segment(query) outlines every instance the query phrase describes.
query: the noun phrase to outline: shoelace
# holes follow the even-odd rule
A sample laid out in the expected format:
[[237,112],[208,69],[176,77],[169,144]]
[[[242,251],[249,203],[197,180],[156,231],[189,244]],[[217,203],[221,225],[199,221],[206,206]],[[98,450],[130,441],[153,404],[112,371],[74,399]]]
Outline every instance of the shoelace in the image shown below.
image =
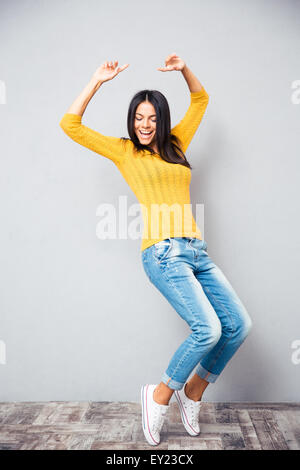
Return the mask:
[[188,402],[187,405],[190,408],[191,412],[191,418],[192,424],[197,424],[199,419],[199,415],[201,404],[201,402],[197,402],[191,403],[193,402]]
[[153,419],[152,428],[153,426],[153,431],[160,432],[164,422],[164,420],[166,413],[167,410],[165,409],[162,410],[159,406],[155,406]]

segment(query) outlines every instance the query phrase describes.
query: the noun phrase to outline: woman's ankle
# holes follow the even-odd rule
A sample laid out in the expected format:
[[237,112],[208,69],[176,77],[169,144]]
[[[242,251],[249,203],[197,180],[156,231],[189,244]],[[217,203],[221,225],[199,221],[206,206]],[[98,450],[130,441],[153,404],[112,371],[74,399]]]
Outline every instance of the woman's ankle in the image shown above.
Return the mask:
[[160,383],[154,390],[153,397],[154,401],[159,404],[164,405],[168,405],[173,392],[169,389],[167,394],[162,391],[160,385]]
[[194,401],[200,401],[202,398],[202,393],[200,396],[199,392],[192,387],[191,387],[189,383],[186,383],[184,387],[184,392],[186,396],[190,399]]

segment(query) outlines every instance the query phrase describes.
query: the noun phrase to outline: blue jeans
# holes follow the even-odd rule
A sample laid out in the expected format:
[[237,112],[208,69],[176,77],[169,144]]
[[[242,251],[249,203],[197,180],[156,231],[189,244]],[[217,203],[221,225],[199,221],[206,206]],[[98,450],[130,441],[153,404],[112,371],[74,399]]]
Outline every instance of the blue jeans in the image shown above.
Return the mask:
[[247,336],[252,326],[252,322],[244,306],[238,297],[231,285],[222,272],[212,261],[207,252],[207,243],[202,239],[186,237],[173,237],[164,239],[142,251],[142,260],[144,269],[150,281],[164,296],[190,327],[192,332],[175,352],[161,380],[172,389],[178,390],[182,389],[191,372],[197,366],[195,372],[202,378],[209,382],[215,382],[221,372]]

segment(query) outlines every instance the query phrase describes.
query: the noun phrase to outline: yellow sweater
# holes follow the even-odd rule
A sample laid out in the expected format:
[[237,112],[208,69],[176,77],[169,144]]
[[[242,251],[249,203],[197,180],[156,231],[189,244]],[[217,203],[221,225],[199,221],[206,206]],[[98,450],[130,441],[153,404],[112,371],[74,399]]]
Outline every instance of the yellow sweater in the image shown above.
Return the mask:
[[[113,161],[121,173],[139,201],[143,218],[144,228],[141,245],[141,251],[161,240],[171,237],[192,237],[202,239],[201,231],[197,226],[191,210],[190,193],[191,169],[180,164],[175,164],[164,161],[158,154],[152,154],[148,151],[137,153],[133,152],[134,145],[131,140],[124,141],[117,137],[106,136],[81,124],[82,117],[72,113],[65,113],[59,124],[66,134],[76,142],[101,155]],[[171,129],[171,133],[180,139],[182,151],[185,153],[201,121],[207,107],[209,96],[203,87],[200,92],[190,92],[190,104],[183,118],[176,126]]]

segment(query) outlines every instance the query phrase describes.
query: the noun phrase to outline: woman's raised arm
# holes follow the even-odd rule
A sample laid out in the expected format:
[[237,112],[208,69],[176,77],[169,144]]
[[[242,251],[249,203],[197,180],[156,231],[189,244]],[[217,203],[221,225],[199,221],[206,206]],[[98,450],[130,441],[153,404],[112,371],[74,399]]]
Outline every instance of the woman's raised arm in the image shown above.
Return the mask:
[[120,163],[124,156],[123,143],[120,138],[114,137],[106,136],[82,124],[81,120],[88,104],[93,96],[103,83],[115,77],[119,73],[130,65],[126,64],[121,67],[117,67],[118,61],[114,62],[104,62],[96,71],[89,82],[65,113],[60,122],[60,126],[63,130],[72,140],[101,155],[110,159],[116,163]]
[[190,105],[185,115],[179,123],[171,129],[171,133],[178,137],[181,143],[181,147],[184,153],[186,151],[204,115],[209,100],[209,96],[200,82],[197,78],[187,66],[185,62],[179,56],[172,52],[165,60],[165,66],[157,69],[163,72],[174,71],[180,71],[186,81],[190,91]]
[[108,81],[112,79],[119,73],[129,66],[126,64],[121,67],[117,67],[118,61],[112,62],[105,61],[100,67],[98,67],[89,82],[82,91],[72,104],[66,112],[69,113],[76,114],[82,116],[89,102],[96,92],[104,82]]

